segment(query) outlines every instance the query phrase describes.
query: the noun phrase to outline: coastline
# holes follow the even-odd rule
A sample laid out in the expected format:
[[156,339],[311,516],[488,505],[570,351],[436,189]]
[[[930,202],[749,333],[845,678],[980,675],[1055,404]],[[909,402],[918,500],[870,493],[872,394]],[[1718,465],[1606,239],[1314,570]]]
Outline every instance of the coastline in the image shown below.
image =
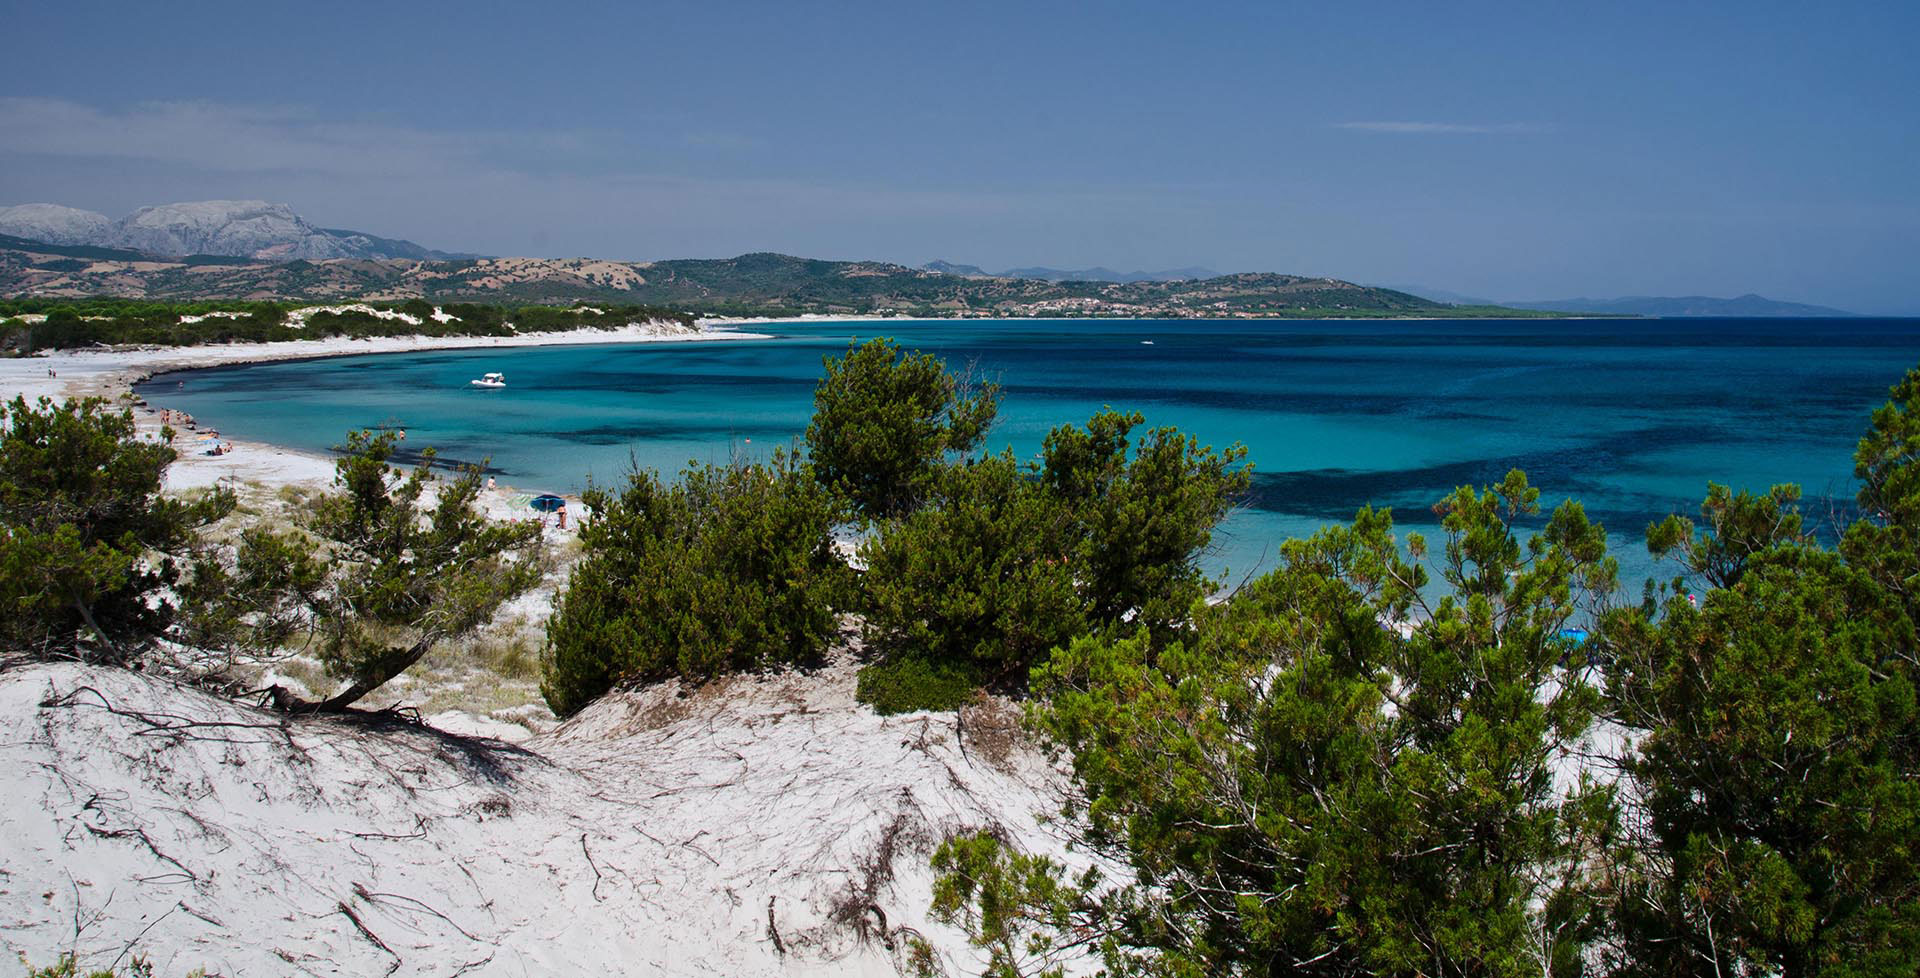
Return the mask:
[[[793,324],[924,322],[992,317],[943,317],[936,319],[899,314],[810,314],[784,317],[712,317],[696,320],[696,333],[658,322],[631,323],[615,328],[529,333],[512,336],[331,338],[264,343],[62,351],[20,358],[0,359],[0,399],[51,397],[57,400],[96,395],[116,404],[138,383],[173,371],[372,354],[471,349],[665,342],[716,342],[769,339],[771,334],[747,331],[751,327]],[[231,455],[209,456],[181,446],[180,458],[168,469],[167,488],[175,490],[204,487],[226,479],[272,486],[327,483],[333,477],[333,458],[268,443],[221,437],[235,446]],[[158,413],[165,403],[134,404],[137,428],[143,437],[157,438],[162,425]],[[1020,317],[1029,322],[1084,322],[1093,317]],[[1443,321],[1448,317],[1391,317]],[[202,420],[217,428],[220,418]]]
[[[367,354],[469,349],[669,342],[721,342],[769,339],[769,334],[739,331],[736,326],[781,320],[701,320],[693,333],[652,323],[633,323],[617,328],[521,334],[509,337],[410,337],[332,338],[265,343],[102,350],[68,350],[30,357],[0,359],[0,399],[48,397],[60,401],[96,395],[117,406],[136,384],[168,372],[244,364],[329,358]],[[231,454],[212,457],[175,443],[180,457],[168,468],[166,488],[176,490],[205,487],[229,479],[275,487],[294,484],[324,484],[333,478],[333,458],[266,443],[221,437],[235,447]],[[162,426],[159,414],[166,404],[131,402],[139,436],[158,440]],[[220,419],[201,419],[216,429]]]

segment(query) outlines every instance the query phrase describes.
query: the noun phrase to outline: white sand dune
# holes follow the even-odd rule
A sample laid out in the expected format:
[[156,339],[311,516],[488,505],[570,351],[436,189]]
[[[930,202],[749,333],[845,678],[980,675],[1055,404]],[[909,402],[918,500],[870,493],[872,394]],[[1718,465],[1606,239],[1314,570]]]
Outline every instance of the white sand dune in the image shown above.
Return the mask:
[[963,934],[926,919],[932,876],[926,860],[936,840],[958,829],[998,826],[1031,849],[1064,853],[1035,817],[1056,810],[1061,775],[1017,739],[1008,705],[884,718],[852,702],[853,664],[844,659],[812,675],[792,673],[614,695],[526,746],[459,737],[400,721],[284,718],[141,674],[69,664],[19,666],[0,675],[0,838],[0,944],[41,963],[70,948],[95,967],[141,952],[166,976],[199,967],[224,975],[895,975],[915,935],[931,943],[946,974],[979,973]]

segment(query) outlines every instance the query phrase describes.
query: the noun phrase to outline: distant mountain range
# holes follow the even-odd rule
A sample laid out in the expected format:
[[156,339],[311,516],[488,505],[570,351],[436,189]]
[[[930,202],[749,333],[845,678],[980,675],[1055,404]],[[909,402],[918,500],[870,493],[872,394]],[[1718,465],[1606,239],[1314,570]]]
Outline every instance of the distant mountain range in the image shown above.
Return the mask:
[[1676,318],[1814,318],[1853,317],[1858,314],[1827,307],[1774,300],[1750,293],[1733,298],[1722,298],[1699,296],[1671,297],[1628,297],[1608,299],[1577,298],[1573,299],[1502,303],[1508,307],[1594,314]]
[[[964,276],[879,262],[824,261],[762,252],[725,259],[692,259],[634,263],[579,259],[501,258],[430,260],[417,258],[282,260],[201,255],[166,259],[146,251],[89,244],[53,244],[0,233],[0,296],[68,297],[113,296],[161,300],[281,299],[311,301],[431,299],[516,304],[568,304],[581,301],[655,305],[706,315],[760,316],[877,314],[915,316],[1204,318],[1441,317],[1488,314],[1485,310],[1460,310],[1406,294],[1322,277],[1246,273],[1193,281],[1096,282]],[[1520,317],[1550,317],[1554,312],[1494,311]]]
[[1098,266],[1086,269],[1066,270],[1043,267],[1017,268],[995,273],[988,272],[977,266],[935,260],[920,267],[924,270],[945,274],[979,278],[983,277],[1036,280],[1054,282],[1108,282],[1112,283],[1165,282],[1212,279],[1220,276],[1217,272],[1201,267],[1192,267],[1153,272],[1139,271],[1124,273]]
[[1378,283],[1378,287],[1393,289],[1422,297],[1434,301],[1452,305],[1473,306],[1502,305],[1495,300],[1463,294],[1443,289],[1420,285]]
[[1530,301],[1498,301],[1459,294],[1448,290],[1416,285],[1383,286],[1438,302],[1461,306],[1498,305],[1510,308],[1556,311],[1594,315],[1669,318],[1836,318],[1853,317],[1859,314],[1826,307],[1773,300],[1754,294],[1747,294],[1731,299],[1700,296],[1670,297],[1628,297],[1604,299],[1584,298]]
[[[1484,299],[1426,287],[1369,287],[1332,279],[1268,274],[1221,275],[1202,267],[1126,272],[1100,267],[1077,269],[1026,267],[991,273],[975,265],[936,260],[917,269],[877,262],[825,262],[775,255],[744,255],[734,259],[626,263],[587,260],[501,259],[429,249],[414,242],[312,225],[284,203],[215,200],[143,207],[117,221],[95,212],[47,203],[0,207],[0,252],[0,292],[15,295],[134,295],[158,298],[228,298],[257,295],[296,298],[446,296],[505,301],[569,301],[594,298],[740,312],[896,312],[920,315],[1455,315],[1496,305]],[[1750,294],[1731,299],[1704,297],[1637,297],[1500,303],[1513,310],[1658,317],[1824,317],[1853,315],[1837,309],[1771,300]],[[334,265],[343,259],[384,265]]]
[[[728,260],[627,263],[584,260],[502,259],[430,249],[410,241],[312,225],[284,203],[215,200],[146,206],[116,221],[96,212],[47,203],[0,207],[0,247],[19,256],[0,263],[0,290],[8,294],[129,295],[174,298],[393,296],[444,295],[511,301],[568,301],[591,298],[739,311],[902,312],[916,314],[1095,315],[1455,315],[1455,308],[1496,306],[1489,300],[1421,286],[1369,287],[1332,279],[1256,274],[1223,276],[1203,267],[1123,272],[1104,267],[1073,269],[1026,267],[991,273],[975,265],[936,260],[917,269],[877,262],[821,262],[775,255],[747,255]],[[1747,295],[1729,299],[1696,296],[1499,302],[1511,310],[1651,317],[1840,317],[1850,312]],[[273,268],[282,264],[344,261],[413,262],[406,266]],[[779,285],[761,280],[776,265],[805,272],[780,276]],[[183,278],[165,271],[165,264],[201,271]],[[232,266],[215,277],[206,271],[213,266]],[[716,278],[697,270],[730,269]],[[82,260],[127,267],[84,266]]]
[[390,259],[453,260],[480,256],[436,251],[405,240],[390,239],[355,231],[313,227],[287,205],[262,201],[198,201],[144,207],[116,221],[94,212],[47,203],[27,204],[0,208],[0,234],[63,246],[89,246],[132,251],[167,257],[204,255],[274,261],[341,259]]

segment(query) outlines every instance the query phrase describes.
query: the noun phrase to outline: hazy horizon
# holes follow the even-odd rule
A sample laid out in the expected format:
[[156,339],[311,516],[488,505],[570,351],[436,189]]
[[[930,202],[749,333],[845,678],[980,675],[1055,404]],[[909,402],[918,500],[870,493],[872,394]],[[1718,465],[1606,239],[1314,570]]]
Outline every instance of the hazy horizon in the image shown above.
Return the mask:
[[642,260],[775,251],[822,258],[1152,271],[1190,266],[1398,283],[1513,301],[1639,295],[1759,295],[1874,314],[1920,314],[1920,72],[1905,50],[1920,31],[1920,7],[1879,4],[1746,4],[1719,9],[1627,4],[1573,12],[1517,4],[1448,9],[1396,3],[1335,10],[1228,3],[1181,11],[1132,3],[1083,8],[995,4],[946,9],[870,4],[577,6],[565,12],[358,5],[61,6],[9,3],[0,8],[17,39],[0,102],[0,203],[54,202],[119,217],[142,205],[216,198],[284,201],[317,226],[349,228],[451,251]]

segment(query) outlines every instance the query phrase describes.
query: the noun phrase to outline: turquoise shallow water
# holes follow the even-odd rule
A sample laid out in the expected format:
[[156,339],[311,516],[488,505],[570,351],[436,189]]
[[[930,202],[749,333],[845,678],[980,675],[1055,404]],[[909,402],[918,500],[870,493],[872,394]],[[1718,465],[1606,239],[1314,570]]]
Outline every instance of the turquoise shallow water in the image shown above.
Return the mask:
[[[1920,360],[1920,320],[1589,320],[1581,321],[1177,321],[838,323],[779,326],[772,340],[389,354],[211,369],[155,378],[142,391],[159,404],[184,409],[238,437],[324,452],[353,427],[404,424],[409,447],[436,446],[444,459],[488,463],[501,481],[535,491],[568,491],[619,478],[631,462],[673,472],[690,459],[721,461],[736,451],[760,457],[804,432],[823,355],[843,351],[851,339],[887,335],[1005,385],[1005,402],[991,442],[1030,457],[1053,425],[1082,422],[1103,405],[1140,410],[1151,425],[1173,424],[1213,445],[1246,444],[1257,475],[1246,508],[1228,521],[1211,564],[1235,577],[1269,564],[1275,542],[1351,516],[1362,503],[1392,506],[1403,523],[1431,533],[1430,504],[1454,485],[1488,483],[1521,466],[1552,502],[1571,495],[1608,526],[1629,577],[1655,572],[1639,542],[1646,523],[1670,512],[1692,512],[1709,479],[1752,488],[1798,481],[1810,497],[1852,497],[1850,452],[1889,387]],[[506,391],[473,390],[466,382],[490,370],[507,374]]]

